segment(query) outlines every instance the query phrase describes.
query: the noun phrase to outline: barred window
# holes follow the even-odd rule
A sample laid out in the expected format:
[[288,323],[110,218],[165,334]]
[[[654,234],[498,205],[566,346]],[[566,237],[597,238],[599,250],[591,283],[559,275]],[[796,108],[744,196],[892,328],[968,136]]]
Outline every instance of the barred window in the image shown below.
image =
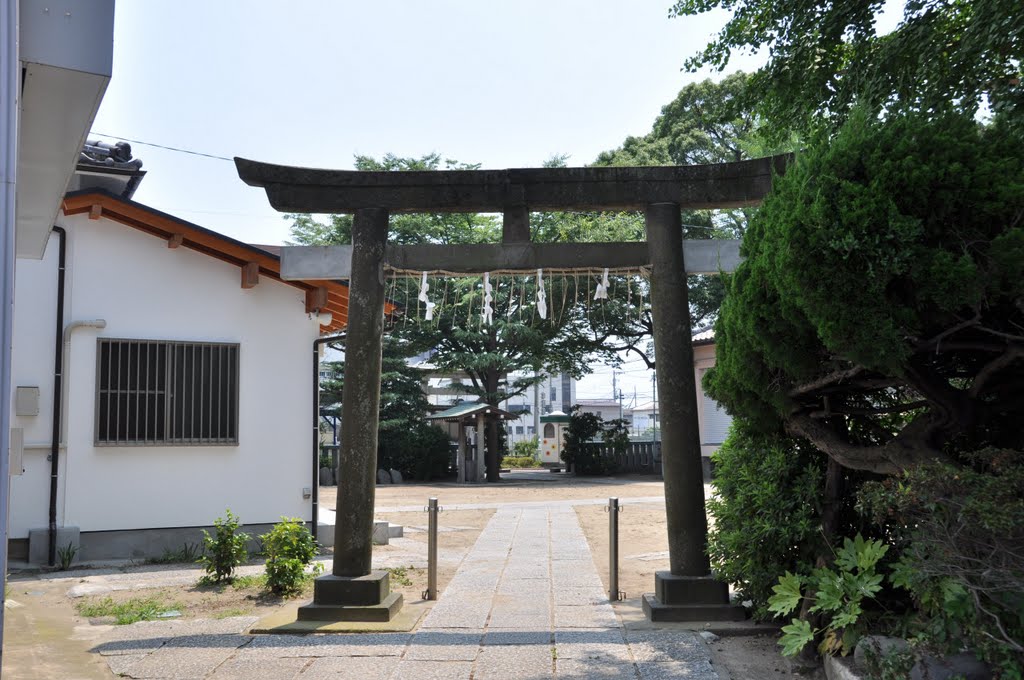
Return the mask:
[[98,339],[95,440],[97,445],[230,445],[238,443],[238,390],[239,344],[138,340]]

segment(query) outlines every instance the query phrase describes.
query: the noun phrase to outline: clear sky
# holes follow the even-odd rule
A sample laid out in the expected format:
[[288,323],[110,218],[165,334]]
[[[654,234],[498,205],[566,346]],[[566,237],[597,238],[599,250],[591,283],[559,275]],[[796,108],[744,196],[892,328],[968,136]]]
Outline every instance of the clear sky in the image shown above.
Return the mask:
[[[351,168],[354,154],[417,156],[431,152],[490,168],[537,166],[555,154],[568,154],[571,166],[591,163],[600,151],[618,147],[626,136],[646,134],[658,113],[686,83],[718,74],[681,72],[683,61],[702,47],[726,20],[723,12],[690,19],[668,19],[669,0],[432,0],[428,2],[321,0],[117,0],[113,74],[92,131],[227,158],[235,156],[299,166]],[[278,245],[287,239],[289,222],[270,208],[262,191],[242,184],[229,161],[132,144],[147,173],[135,200],[246,242]],[[610,375],[605,372],[578,385],[579,398],[611,396]],[[635,384],[643,402],[650,398],[651,381],[639,365],[629,365],[624,385],[630,395]],[[732,67],[755,68],[757,58],[737,59]]]
[[[725,15],[717,12],[697,19],[668,19],[669,0],[433,0],[429,2],[273,0],[117,0],[113,75],[92,131],[209,154],[315,167],[351,168],[354,154],[419,156],[430,152],[491,168],[536,166],[555,154],[568,154],[570,164],[585,165],[629,136],[647,133],[660,110],[688,82],[708,76],[683,73],[680,66],[723,24]],[[135,197],[138,201],[248,242],[276,244],[288,239],[288,223],[269,206],[262,191],[243,185],[228,161],[132,145],[148,173]]]

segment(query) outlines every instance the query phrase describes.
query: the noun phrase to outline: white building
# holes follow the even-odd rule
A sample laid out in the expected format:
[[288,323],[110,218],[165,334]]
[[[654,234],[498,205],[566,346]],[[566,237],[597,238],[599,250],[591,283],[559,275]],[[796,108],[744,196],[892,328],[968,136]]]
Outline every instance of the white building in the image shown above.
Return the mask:
[[[67,0],[58,7],[40,0],[10,0],[0,4],[0,158],[0,296],[4,310],[0,315],[0,432],[0,571],[6,573],[10,499],[9,473],[21,472],[23,430],[17,427],[12,414],[15,409],[12,370],[13,317],[16,257],[38,259],[43,257],[60,204],[83,143],[100,104],[112,72],[114,0]],[[32,391],[20,391],[18,396],[28,400]]]
[[621,400],[611,399],[580,399],[575,404],[581,413],[591,413],[597,415],[606,423],[620,418],[626,422],[626,427],[632,429],[633,408],[625,408]]
[[[337,282],[282,282],[276,253],[232,239],[98,188],[80,165],[81,189],[66,196],[41,260],[18,260],[13,350],[14,427],[21,430],[25,448],[11,481],[10,531],[12,558],[43,561],[53,549],[49,529],[53,520],[59,546],[80,541],[79,560],[157,555],[199,541],[199,527],[208,527],[229,508],[254,532],[285,515],[315,521],[316,469],[313,435],[317,337],[345,325],[348,288]],[[58,281],[62,231],[66,234],[63,295]],[[51,491],[51,470],[56,474],[56,487]]]
[[[709,458],[719,448],[726,438],[732,419],[722,407],[704,392],[702,382],[707,371],[715,365],[715,343],[713,330],[709,329],[693,335],[694,369],[698,399],[698,415],[701,449],[705,462],[705,470],[709,469]],[[632,411],[632,432],[641,438],[655,436],[660,440],[661,416],[657,402],[648,402],[634,407]]]
[[[539,416],[556,411],[568,413],[575,402],[576,382],[567,372],[555,375],[541,375],[541,381],[534,387],[528,388],[525,393],[516,396],[502,403],[501,408],[513,414],[518,415],[517,419],[508,421],[506,425],[507,441],[510,449],[514,443],[539,437]],[[512,374],[511,380],[521,374]]]

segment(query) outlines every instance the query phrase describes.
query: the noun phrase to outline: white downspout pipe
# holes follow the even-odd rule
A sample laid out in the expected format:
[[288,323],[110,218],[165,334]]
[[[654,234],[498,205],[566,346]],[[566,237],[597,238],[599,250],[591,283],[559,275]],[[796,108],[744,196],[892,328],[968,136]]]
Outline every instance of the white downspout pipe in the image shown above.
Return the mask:
[[[72,321],[64,327],[62,351],[63,355],[63,372],[60,398],[61,402],[59,448],[66,450],[67,444],[68,400],[69,388],[71,380],[71,367],[69,359],[71,337],[74,331],[80,328],[104,329],[108,323],[102,319]],[[66,525],[67,490],[68,486],[67,463],[65,463],[65,471],[61,494],[61,525]]]
[[68,323],[65,327],[63,334],[63,374],[61,401],[61,412],[60,447],[64,449],[67,445],[67,426],[68,412],[67,403],[71,374],[69,360],[71,336],[74,331],[80,328],[87,328],[104,329],[108,323],[103,319],[95,319],[93,320],[81,320]]

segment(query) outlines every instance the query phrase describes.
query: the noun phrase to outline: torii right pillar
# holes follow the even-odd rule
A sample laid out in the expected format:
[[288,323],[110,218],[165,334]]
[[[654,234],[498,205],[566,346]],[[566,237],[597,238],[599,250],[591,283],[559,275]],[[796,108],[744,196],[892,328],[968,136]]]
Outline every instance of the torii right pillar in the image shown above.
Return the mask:
[[655,593],[643,595],[642,606],[649,620],[695,622],[744,620],[746,616],[744,608],[729,604],[728,585],[712,577],[707,553],[707,530],[696,389],[686,273],[684,265],[680,205],[673,203],[655,203],[645,206],[645,228],[652,266],[650,277],[654,343],[658,376],[657,393],[662,419],[661,428],[662,456],[670,563],[670,571],[658,571],[655,577]]

